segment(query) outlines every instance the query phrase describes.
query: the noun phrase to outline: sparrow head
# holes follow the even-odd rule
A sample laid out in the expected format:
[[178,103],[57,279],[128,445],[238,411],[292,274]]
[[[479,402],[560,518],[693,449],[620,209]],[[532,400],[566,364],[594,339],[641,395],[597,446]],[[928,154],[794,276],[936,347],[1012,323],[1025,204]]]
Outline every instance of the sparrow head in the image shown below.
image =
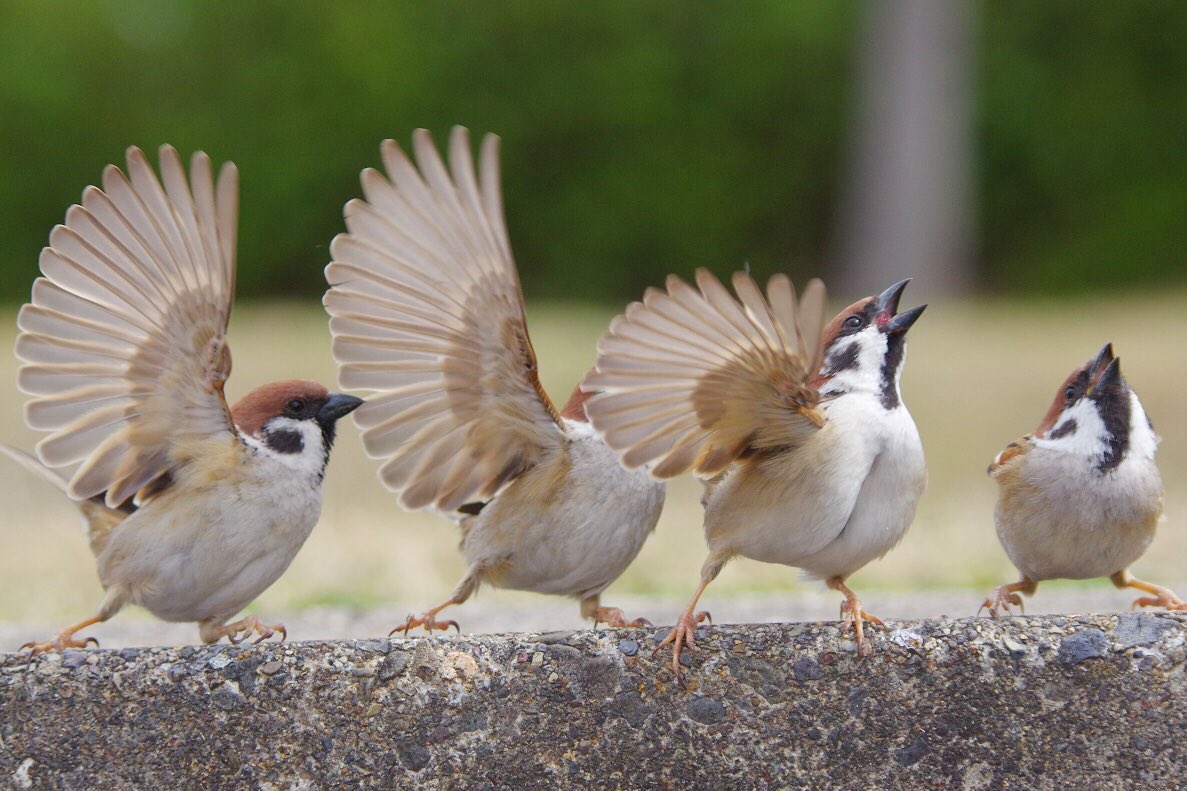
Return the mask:
[[308,457],[320,461],[320,469],[324,467],[335,437],[336,422],[362,404],[362,399],[347,395],[329,392],[324,386],[312,381],[294,379],[270,383],[255,389],[242,398],[231,410],[233,421],[240,432],[276,454],[293,458]]
[[1033,434],[1036,445],[1086,456],[1099,472],[1108,472],[1122,463],[1128,455],[1135,452],[1152,458],[1157,441],[1150,422],[1139,400],[1121,374],[1119,358],[1115,357],[1111,343],[1107,343],[1094,358],[1071,372],[1057,393],[1045,417]]
[[892,285],[879,295],[859,300],[838,313],[826,327],[822,336],[823,364],[813,381],[822,394],[831,395],[852,392],[865,392],[875,394],[886,409],[894,409],[900,405],[899,379],[905,352],[905,334],[928,306],[924,305],[897,313],[900,297],[911,279],[906,279]]

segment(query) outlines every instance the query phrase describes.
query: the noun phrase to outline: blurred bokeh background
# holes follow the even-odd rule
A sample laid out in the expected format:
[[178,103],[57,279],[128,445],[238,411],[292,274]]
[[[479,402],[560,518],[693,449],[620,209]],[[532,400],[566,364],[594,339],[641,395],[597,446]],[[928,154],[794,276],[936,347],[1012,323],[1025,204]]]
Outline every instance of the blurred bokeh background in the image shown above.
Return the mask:
[[[1109,3],[942,0],[680,3],[198,2],[194,0],[104,0],[92,3],[0,1],[0,344],[7,347],[49,230],[109,162],[121,163],[125,146],[199,148],[240,165],[243,186],[232,398],[273,377],[335,378],[320,297],[328,248],[362,167],[378,165],[378,141],[424,126],[443,136],[454,123],[502,135],[506,210],[546,387],[560,399],[592,361],[597,337],[615,312],[670,272],[690,275],[695,266],[824,276],[838,305],[879,290],[900,276],[917,276],[906,298],[932,302],[914,332],[903,387],[928,451],[931,482],[914,527],[898,550],[853,578],[872,611],[895,616],[893,596],[920,591],[932,598],[915,613],[973,611],[975,594],[1013,574],[992,532],[993,488],[983,468],[1002,445],[1035,425],[1065,374],[1111,339],[1161,434],[1168,517],[1154,548],[1134,571],[1167,582],[1186,579],[1187,430],[1177,418],[1187,383],[1184,246],[1187,211],[1187,4],[1172,0]],[[462,569],[450,524],[398,509],[348,428],[331,462],[323,521],[288,573],[256,608],[295,613],[317,605],[381,610],[396,618],[443,598]],[[73,510],[48,487],[7,463],[0,465],[0,621],[50,621],[88,614],[101,595]],[[695,481],[673,483],[665,517],[637,563],[606,595],[677,602],[692,589],[703,550]],[[834,617],[836,604],[784,568],[739,561],[712,587],[706,603],[729,620],[731,595],[768,595],[813,602],[812,617]],[[12,356],[0,360],[0,441],[30,447],[37,438],[23,426]],[[538,599],[485,591],[487,606],[528,609]],[[1130,596],[1114,591],[1103,606],[1127,607]]]

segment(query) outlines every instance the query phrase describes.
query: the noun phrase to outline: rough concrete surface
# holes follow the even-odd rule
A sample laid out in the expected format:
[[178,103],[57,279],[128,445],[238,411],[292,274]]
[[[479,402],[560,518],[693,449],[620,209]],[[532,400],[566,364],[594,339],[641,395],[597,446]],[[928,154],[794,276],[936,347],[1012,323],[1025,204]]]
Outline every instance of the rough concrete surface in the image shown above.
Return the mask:
[[151,649],[75,651],[35,658],[0,654],[0,788],[631,788],[722,789],[753,787],[957,789],[1176,788],[1184,784],[1186,616],[1152,613],[891,622],[874,634],[872,655],[860,658],[835,623],[705,627],[682,689],[666,667],[668,652],[651,655],[666,629],[617,630]]

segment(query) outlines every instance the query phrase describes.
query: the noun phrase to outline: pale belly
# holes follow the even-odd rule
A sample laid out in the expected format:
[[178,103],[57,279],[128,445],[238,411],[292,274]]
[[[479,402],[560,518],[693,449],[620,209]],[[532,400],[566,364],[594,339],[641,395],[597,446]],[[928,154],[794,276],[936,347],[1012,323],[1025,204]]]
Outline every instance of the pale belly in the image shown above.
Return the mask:
[[320,491],[313,497],[307,488],[300,499],[243,497],[230,507],[222,497],[204,503],[192,496],[186,509],[171,508],[163,499],[150,504],[125,520],[115,531],[98,561],[103,586],[122,592],[128,601],[141,605],[165,621],[199,621],[211,619],[221,623],[247,606],[283,574],[315,525],[320,512]]
[[[1047,486],[1045,478],[1021,478],[1001,488],[995,515],[997,533],[1010,559],[1023,575],[1032,580],[1064,579],[1083,579],[1109,576],[1128,567],[1141,557],[1152,541],[1161,512],[1161,483],[1154,469],[1141,478],[1143,485],[1113,476],[1100,478],[1082,486]],[[1065,485],[1069,482],[1066,474],[1058,482]]]
[[496,587],[584,598],[601,592],[621,575],[638,554],[658,520],[664,502],[664,487],[644,474],[623,470],[610,450],[595,438],[589,437],[567,445],[568,465],[553,460],[544,462],[513,483],[466,524],[462,552],[470,566],[483,569],[483,579]]

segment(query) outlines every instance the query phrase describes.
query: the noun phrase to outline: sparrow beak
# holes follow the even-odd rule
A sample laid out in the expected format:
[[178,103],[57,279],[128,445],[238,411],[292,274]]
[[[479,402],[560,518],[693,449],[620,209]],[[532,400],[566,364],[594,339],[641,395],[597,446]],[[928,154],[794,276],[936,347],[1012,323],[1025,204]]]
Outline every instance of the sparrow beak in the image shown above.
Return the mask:
[[1123,385],[1123,381],[1120,370],[1119,363],[1119,358],[1113,358],[1108,364],[1098,380],[1093,387],[1093,394],[1101,393],[1111,388],[1119,387]]
[[326,401],[318,412],[318,421],[324,424],[331,424],[353,411],[365,402],[361,399],[347,394],[331,393]]
[[1111,342],[1104,345],[1092,362],[1090,368],[1094,379],[1098,379],[1102,376],[1105,369],[1115,358]]
[[876,298],[877,324],[884,333],[905,333],[915,322],[923,312],[927,306],[923,305],[896,315],[901,295],[912,279],[908,278],[893,284]]

